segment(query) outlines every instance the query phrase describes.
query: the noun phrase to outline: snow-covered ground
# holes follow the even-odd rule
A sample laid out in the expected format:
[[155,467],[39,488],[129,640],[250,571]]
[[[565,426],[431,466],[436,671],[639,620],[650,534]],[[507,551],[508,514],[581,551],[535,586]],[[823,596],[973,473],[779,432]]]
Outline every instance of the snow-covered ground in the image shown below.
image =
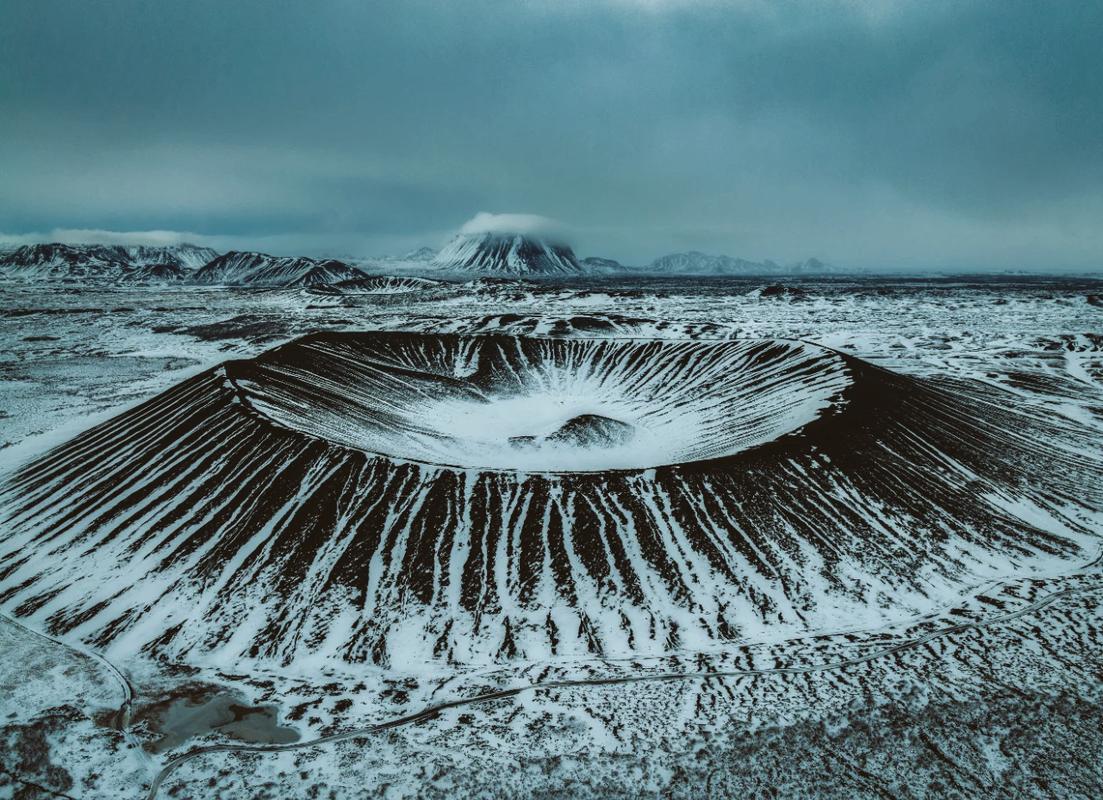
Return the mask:
[[[656,657],[563,657],[459,668],[412,678],[410,665],[340,667],[325,661],[279,665],[260,659],[186,667],[140,656],[107,665],[75,639],[48,640],[14,622],[0,620],[0,790],[27,791],[27,781],[73,797],[145,797],[153,785],[159,796],[224,797],[751,796],[1098,796],[1103,787],[1097,764],[1103,759],[1100,620],[1103,580],[1099,559],[1100,510],[1063,495],[1046,511],[1007,493],[984,498],[1012,518],[1078,529],[1079,555],[1038,562],[1012,554],[1004,567],[909,618],[876,606],[796,638],[764,629],[708,651],[684,647]],[[1066,280],[807,280],[777,288],[762,282],[640,279],[562,284],[486,279],[380,294],[326,289],[87,288],[16,285],[0,286],[0,469],[8,473],[55,445],[225,360],[248,358],[303,335],[320,331],[401,331],[709,341],[736,338],[803,340],[908,376],[991,390],[1025,417],[1103,436],[1103,306],[1103,282]],[[221,728],[200,732],[159,753],[166,703],[182,697],[197,706],[219,692],[233,692],[244,708],[273,703],[299,741],[252,743]],[[127,693],[114,667],[126,674],[135,698],[119,724]],[[232,745],[228,748],[173,761],[204,745]],[[1083,499],[1103,491],[1097,483],[1083,485]],[[1103,458],[1088,445],[1081,457]]]

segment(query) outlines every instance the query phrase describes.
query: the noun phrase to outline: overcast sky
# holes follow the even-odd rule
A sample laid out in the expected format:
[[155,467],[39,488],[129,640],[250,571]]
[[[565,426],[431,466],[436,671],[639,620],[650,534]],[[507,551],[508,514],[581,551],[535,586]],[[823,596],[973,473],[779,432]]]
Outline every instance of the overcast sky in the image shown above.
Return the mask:
[[582,255],[604,255],[635,263],[686,248],[782,261],[814,256],[854,267],[1103,269],[1103,2],[833,1],[554,0],[449,2],[216,0],[179,2],[7,0],[0,3],[0,232],[14,238],[79,230],[153,233],[284,253],[373,254],[441,244],[478,212],[536,214],[562,221]]

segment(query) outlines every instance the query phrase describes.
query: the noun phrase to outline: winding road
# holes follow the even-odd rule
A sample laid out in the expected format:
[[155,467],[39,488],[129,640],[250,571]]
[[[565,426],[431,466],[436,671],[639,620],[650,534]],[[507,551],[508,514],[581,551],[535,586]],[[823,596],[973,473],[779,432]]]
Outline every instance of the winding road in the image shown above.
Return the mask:
[[[136,693],[132,684],[125,674],[105,657],[92,650],[49,635],[29,627],[18,620],[6,614],[0,614],[2,618],[14,626],[27,633],[97,662],[103,666],[112,676],[119,686],[123,699],[112,720],[112,727],[131,738],[127,730]],[[140,748],[140,744],[134,738],[131,742]]]

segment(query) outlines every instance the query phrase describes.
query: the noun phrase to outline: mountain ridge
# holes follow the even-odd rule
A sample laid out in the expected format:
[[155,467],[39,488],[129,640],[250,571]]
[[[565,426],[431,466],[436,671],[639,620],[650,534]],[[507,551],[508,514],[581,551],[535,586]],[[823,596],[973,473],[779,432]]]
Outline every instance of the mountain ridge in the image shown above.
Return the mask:
[[770,259],[756,261],[725,255],[714,255],[692,250],[683,252],[673,253],[657,258],[639,271],[678,275],[811,275],[840,274],[847,271],[813,257],[787,265],[782,265]]
[[364,271],[336,259],[315,259],[304,257],[280,257],[252,251],[231,251],[210,261],[189,277],[190,282],[211,285],[288,286],[292,287],[334,283],[341,281],[368,277]]
[[[215,249],[188,244],[158,246],[146,245],[72,245],[54,242],[24,245],[0,256],[0,276],[33,279],[147,280],[159,274],[187,274],[203,266],[219,255]],[[162,270],[151,269],[161,265]]]

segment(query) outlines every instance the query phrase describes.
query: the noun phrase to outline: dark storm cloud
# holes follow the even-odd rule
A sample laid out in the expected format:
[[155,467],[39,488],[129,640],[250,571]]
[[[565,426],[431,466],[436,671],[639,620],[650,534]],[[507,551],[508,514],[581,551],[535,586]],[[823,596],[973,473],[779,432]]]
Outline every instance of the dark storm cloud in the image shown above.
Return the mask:
[[1103,60],[1097,52],[1103,29],[1101,4],[886,2],[775,3],[613,2],[596,3],[120,2],[4,3],[0,18],[0,232],[69,228],[193,230],[228,241],[316,249],[436,243],[478,211],[538,213],[571,223],[581,249],[639,261],[672,249],[693,247],[756,257],[793,258],[815,254],[846,263],[875,266],[1101,266],[1103,243],[1096,221],[1103,212]]

